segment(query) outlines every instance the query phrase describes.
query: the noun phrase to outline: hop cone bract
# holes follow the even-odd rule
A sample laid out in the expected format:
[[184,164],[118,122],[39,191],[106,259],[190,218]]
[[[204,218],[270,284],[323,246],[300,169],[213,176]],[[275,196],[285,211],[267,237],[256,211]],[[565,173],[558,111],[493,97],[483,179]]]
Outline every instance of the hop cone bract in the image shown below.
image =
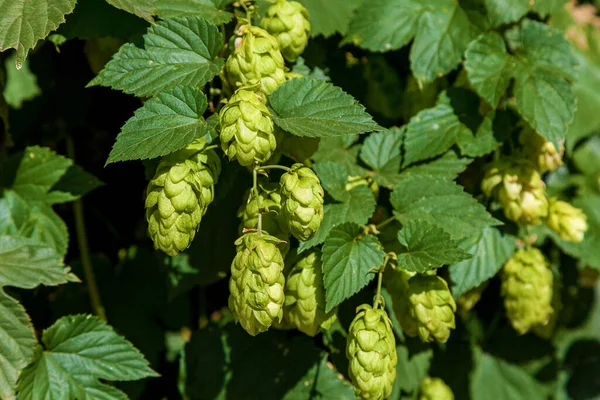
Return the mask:
[[282,199],[282,216],[287,222],[290,232],[298,239],[304,241],[308,240],[315,234],[319,227],[323,218],[324,212],[323,208],[324,192],[319,179],[313,171],[299,162],[291,166],[291,170],[283,174],[280,180]]
[[393,304],[393,311],[405,334],[411,337],[414,337],[418,335],[418,323],[411,314],[410,309],[410,304],[408,298],[409,279],[416,274],[415,273],[404,270],[398,267],[394,269],[386,269],[384,276],[384,283],[392,298]]
[[346,354],[349,361],[349,375],[354,386],[355,392],[361,399],[385,399],[390,395],[396,375],[397,356],[394,336],[390,319],[384,309],[373,309],[369,304],[364,304],[358,307],[358,312],[350,326],[347,339]]
[[266,31],[262,28],[248,25],[242,25],[237,32],[240,36],[235,41],[235,49],[231,55],[227,58],[224,69],[224,74],[228,83],[234,91],[238,86],[243,86],[258,81],[260,82],[260,89],[263,93],[268,94],[272,92],[281,84],[286,80],[284,69],[284,61],[280,51],[278,41]]
[[272,118],[266,105],[264,95],[258,92],[240,87],[229,100],[228,104],[223,107],[219,114],[221,127],[220,136],[222,149],[230,159],[236,158],[242,166],[249,166],[255,162],[260,163],[267,162],[275,150],[277,145]]
[[310,336],[314,336],[323,328],[329,328],[336,318],[336,309],[332,310],[326,314],[325,309],[325,289],[323,283],[323,278],[321,256],[320,251],[314,250],[307,255],[300,259],[290,271],[286,281],[285,292],[285,308],[286,318],[299,330]]
[[236,321],[250,334],[254,336],[267,330],[275,320],[281,322],[283,313],[285,279],[283,274],[284,260],[278,247],[279,239],[264,233],[260,236],[255,231],[245,234],[235,242],[237,252],[231,266],[232,275],[229,282],[229,307]]
[[288,61],[293,62],[304,50],[308,43],[311,28],[307,9],[301,4],[295,1],[279,0],[276,3],[268,8],[265,15],[261,21],[261,26],[277,39],[283,57]]
[[561,143],[560,151],[557,151],[553,143],[549,141],[531,129],[524,129],[519,136],[519,140],[522,145],[522,152],[525,158],[527,158],[533,162],[539,172],[542,173],[549,171],[553,171],[563,164],[562,159],[564,151],[564,147]]
[[579,242],[583,241],[584,235],[588,228],[586,215],[579,209],[566,202],[553,198],[549,202],[549,208],[547,220],[548,227],[559,234],[562,239],[565,240],[575,242]]
[[214,186],[217,182],[221,167],[220,160],[214,150],[206,150],[207,144],[203,139],[198,139],[184,148],[162,158],[153,177],[149,182],[145,204],[148,227],[148,231],[156,249],[160,249],[169,255],[173,256],[188,248],[194,238],[202,217],[205,213],[209,204],[214,200]]
[[507,315],[514,329],[521,334],[528,332],[534,326],[547,324],[553,311],[551,304],[553,291],[553,274],[547,265],[544,257],[540,250],[533,248],[520,249],[508,260],[503,269],[502,280],[502,292]]
[[437,341],[444,344],[450,336],[451,330],[455,328],[455,319],[456,305],[445,280],[437,275],[425,275],[417,274],[409,280],[408,297],[410,308],[410,313],[413,318],[418,324],[417,328],[420,339],[424,342],[430,342]]
[[420,383],[419,396],[419,400],[454,400],[454,395],[450,387],[440,378],[435,378],[427,377]]

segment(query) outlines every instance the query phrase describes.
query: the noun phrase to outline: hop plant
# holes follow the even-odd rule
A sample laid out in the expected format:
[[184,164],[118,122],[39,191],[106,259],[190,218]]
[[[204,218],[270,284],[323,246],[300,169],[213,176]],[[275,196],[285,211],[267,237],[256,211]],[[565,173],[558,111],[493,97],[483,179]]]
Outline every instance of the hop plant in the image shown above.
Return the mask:
[[336,309],[329,312],[325,312],[325,290],[323,284],[322,264],[320,251],[314,250],[299,260],[291,270],[287,276],[285,291],[285,308],[286,318],[299,330],[310,336],[316,335],[323,328],[328,329],[336,319]]
[[456,304],[448,288],[446,281],[437,275],[424,275],[418,274],[409,279],[408,298],[410,306],[410,314],[417,323],[417,331],[422,342],[430,342],[437,341],[444,344],[449,338],[451,329],[455,329],[455,320]]
[[236,247],[236,255],[231,265],[231,277],[229,283],[230,294],[228,304],[236,322],[239,322],[246,331],[253,336],[265,331],[276,321],[281,322],[283,314],[284,292],[285,279],[283,273],[284,263],[282,255],[277,245],[280,240],[265,233],[249,232],[240,237],[235,243]]
[[483,292],[487,286],[487,283],[484,283],[466,292],[459,297],[456,301],[458,308],[461,312],[465,313],[471,310],[479,301],[481,297]]
[[265,15],[261,21],[261,27],[267,31],[276,38],[279,44],[282,55],[288,62],[294,62],[300,54],[301,55],[308,43],[311,28],[307,9],[301,4],[295,1],[277,0],[277,2],[268,8]]
[[319,138],[301,137],[293,135],[283,132],[283,138],[281,142],[281,151],[288,157],[297,162],[304,163],[308,161],[317,150],[320,142]]
[[224,69],[224,76],[227,82],[234,90],[239,86],[250,84],[256,81],[260,82],[260,90],[265,94],[270,94],[281,84],[286,80],[284,68],[284,61],[280,51],[278,41],[265,30],[259,27],[248,25],[242,25],[236,33],[240,36],[235,40],[233,53],[227,58]]
[[260,163],[267,162],[276,149],[277,145],[272,118],[265,102],[265,98],[262,93],[246,88],[239,88],[229,100],[228,104],[223,107],[219,114],[221,127],[220,136],[222,149],[230,159],[236,158],[242,166],[249,166],[255,162]]
[[527,162],[520,162],[513,159],[509,159],[493,163],[487,167],[486,173],[481,185],[482,191],[488,196],[494,196],[499,202],[503,208],[505,216],[509,219],[516,222],[523,222],[534,225],[542,223],[542,217],[547,217],[548,209],[548,202],[545,192],[545,185],[537,171]]
[[162,158],[153,177],[149,182],[145,204],[148,227],[148,232],[154,243],[154,247],[163,251],[171,257],[188,248],[194,238],[202,218],[206,211],[208,206],[214,200],[214,186],[217,182],[221,167],[220,160],[215,151],[211,149],[207,150],[207,143],[202,139],[197,139],[186,147]]
[[368,187],[371,191],[376,199],[378,198],[379,194],[379,185],[373,180],[369,178],[360,176],[348,176],[348,182],[344,188],[348,191],[355,187],[363,185]]
[[393,331],[391,322],[384,309],[373,308],[366,303],[358,307],[358,312],[350,326],[347,339],[346,354],[349,361],[349,376],[354,386],[356,395],[363,399],[385,399],[390,395],[396,375],[397,356]]
[[290,232],[299,240],[305,241],[313,237],[320,225],[324,215],[323,204],[324,191],[316,174],[309,168],[300,163],[295,163],[290,170],[282,175],[280,179],[282,201],[282,216],[287,222]]
[[582,242],[584,238],[584,235],[588,228],[586,215],[582,211],[582,210],[572,206],[569,203],[552,198],[549,202],[549,208],[547,222],[548,227],[559,234],[562,239],[573,242]]
[[547,324],[553,311],[551,304],[553,291],[553,275],[546,263],[544,256],[538,249],[531,247],[526,249],[520,249],[508,260],[503,269],[502,280],[502,293],[508,318],[516,331],[521,334],[528,332],[534,326]]
[[409,279],[415,275],[415,273],[404,270],[398,267],[393,270],[391,269],[385,269],[385,274],[384,283],[392,298],[393,304],[393,311],[405,334],[411,337],[416,337],[418,334],[418,323],[411,314],[408,298]]
[[427,377],[420,383],[419,396],[419,400],[454,400],[454,395],[450,387],[440,378],[435,378]]
[[555,170],[562,165],[562,157],[564,153],[564,145],[561,144],[559,152],[552,142],[548,141],[543,137],[531,129],[524,129],[519,136],[519,140],[522,145],[522,150],[523,156],[533,162],[539,172],[542,173]]

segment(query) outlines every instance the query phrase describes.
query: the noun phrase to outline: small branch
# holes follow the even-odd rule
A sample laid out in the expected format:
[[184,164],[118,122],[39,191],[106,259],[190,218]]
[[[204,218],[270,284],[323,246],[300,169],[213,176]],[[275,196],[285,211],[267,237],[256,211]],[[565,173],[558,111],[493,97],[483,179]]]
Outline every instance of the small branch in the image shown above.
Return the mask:
[[396,217],[394,216],[392,216],[383,221],[375,226],[377,230],[381,229],[382,228],[390,223],[394,222],[396,219]]
[[264,166],[256,167],[260,170],[276,169],[280,169],[285,171],[288,172],[289,172],[292,170],[288,167],[280,165],[267,165],[269,166]]
[[374,309],[379,307],[379,305],[385,306],[384,305],[384,300],[381,294],[383,275],[384,270],[390,259],[390,255],[386,254],[383,263],[379,269],[378,274],[378,278],[377,289],[376,294],[374,298],[373,307]]

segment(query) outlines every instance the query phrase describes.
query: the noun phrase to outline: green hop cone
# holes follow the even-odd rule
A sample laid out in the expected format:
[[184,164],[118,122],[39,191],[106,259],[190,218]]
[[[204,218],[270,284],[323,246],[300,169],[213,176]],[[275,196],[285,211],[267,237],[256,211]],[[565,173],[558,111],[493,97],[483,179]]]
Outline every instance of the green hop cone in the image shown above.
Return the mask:
[[236,321],[240,323],[245,330],[253,336],[266,331],[276,321],[281,322],[283,314],[284,292],[285,280],[283,272],[284,264],[283,258],[278,246],[280,240],[265,233],[249,232],[240,237],[235,243],[237,252],[231,266],[232,275],[229,282],[229,307]]
[[519,140],[522,146],[522,152],[523,156],[532,162],[540,173],[544,173],[549,171],[553,171],[563,164],[562,159],[564,152],[564,146],[561,142],[560,151],[557,151],[553,143],[550,142],[530,128],[527,128],[522,131],[519,137]]
[[282,201],[282,216],[287,223],[290,231],[298,240],[306,241],[313,237],[320,225],[324,215],[323,204],[324,192],[319,179],[313,171],[309,168],[300,163],[295,163],[290,170],[282,175],[280,179]]
[[369,304],[364,304],[358,307],[358,312],[350,326],[347,339],[346,354],[349,361],[349,376],[353,384],[356,395],[363,399],[370,399],[381,400],[387,398],[391,393],[396,374],[397,357],[395,340],[390,319],[384,309],[373,309]]
[[286,80],[284,68],[284,62],[277,40],[262,28],[243,24],[236,33],[240,36],[235,40],[233,53],[227,58],[224,69],[224,76],[229,86],[234,90],[238,87],[250,84],[256,81],[260,82],[260,90],[265,94],[270,94],[281,84]]
[[197,139],[186,147],[162,158],[159,163],[154,177],[149,182],[145,204],[149,235],[153,240],[155,248],[163,251],[171,257],[188,248],[194,238],[202,218],[206,211],[208,206],[214,200],[214,186],[217,182],[221,166],[219,157],[213,149],[206,150],[207,144],[203,139]]
[[437,275],[426,275],[418,274],[409,279],[408,298],[410,306],[410,314],[417,323],[418,334],[422,342],[431,342],[436,341],[444,344],[450,336],[451,330],[455,328],[455,319],[456,305],[445,280]]
[[323,328],[328,329],[336,319],[336,309],[332,310],[326,314],[325,309],[325,289],[323,283],[322,264],[320,251],[314,250],[302,258],[296,263],[287,276],[285,291],[285,311],[287,320],[293,324],[296,328],[310,336],[314,336]]
[[276,149],[277,145],[272,118],[266,105],[264,96],[259,92],[243,88],[239,88],[219,113],[221,129],[220,133],[221,147],[230,160],[236,158],[241,166],[249,166],[255,162],[260,163],[267,162]]
[[551,305],[552,307],[552,313],[547,323],[542,325],[537,325],[532,327],[532,332],[538,336],[545,339],[550,340],[553,336],[556,330],[558,324],[558,320],[559,314],[563,306],[562,302],[561,293],[561,283],[557,276],[553,275],[553,289]]
[[450,387],[440,378],[435,378],[427,377],[420,383],[419,396],[419,400],[454,400],[454,395]]
[[528,332],[534,326],[547,324],[552,314],[553,274],[547,265],[544,257],[540,250],[532,247],[527,249],[519,249],[507,262],[503,268],[502,279],[502,293],[508,318],[516,331],[521,334]]
[[415,273],[404,270],[398,267],[394,269],[389,268],[384,271],[384,284],[392,298],[393,306],[393,311],[404,333],[411,337],[416,337],[418,334],[418,323],[413,317],[410,312],[410,306],[408,298],[409,279],[415,275]]
[[495,197],[503,208],[505,216],[509,219],[516,222],[522,222],[534,225],[540,224],[548,212],[548,202],[545,191],[545,185],[537,171],[527,162],[523,162],[513,159],[508,159],[493,163],[488,166],[481,185],[482,190],[486,195]]
[[261,27],[267,31],[277,39],[283,57],[290,62],[294,62],[300,54],[301,55],[308,43],[311,28],[307,9],[301,4],[295,1],[277,0],[277,2],[268,8],[265,15],[261,21]]
[[579,209],[566,202],[554,198],[549,201],[549,207],[548,216],[546,221],[549,228],[556,232],[560,235],[561,239],[573,242],[582,242],[584,238],[584,235],[588,228],[586,215]]

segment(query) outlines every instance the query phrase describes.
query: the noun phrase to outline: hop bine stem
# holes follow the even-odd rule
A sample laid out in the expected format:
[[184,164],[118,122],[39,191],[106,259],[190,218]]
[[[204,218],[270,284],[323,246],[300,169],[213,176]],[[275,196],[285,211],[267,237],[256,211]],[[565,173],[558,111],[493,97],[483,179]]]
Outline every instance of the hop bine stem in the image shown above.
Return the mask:
[[288,167],[280,165],[267,165],[269,166],[264,166],[256,167],[260,170],[276,169],[280,169],[285,171],[288,172],[289,172],[292,170]]
[[261,167],[256,166],[253,170],[253,195],[255,196],[257,203],[258,215],[257,230],[258,236],[262,236],[262,208],[261,199],[259,195],[258,188],[258,171]]
[[375,309],[379,307],[379,305],[383,306],[384,304],[384,300],[382,296],[381,297],[381,292],[383,277],[383,273],[390,259],[390,255],[386,253],[383,263],[379,269],[378,272],[378,280],[377,289],[373,304],[373,308]]

